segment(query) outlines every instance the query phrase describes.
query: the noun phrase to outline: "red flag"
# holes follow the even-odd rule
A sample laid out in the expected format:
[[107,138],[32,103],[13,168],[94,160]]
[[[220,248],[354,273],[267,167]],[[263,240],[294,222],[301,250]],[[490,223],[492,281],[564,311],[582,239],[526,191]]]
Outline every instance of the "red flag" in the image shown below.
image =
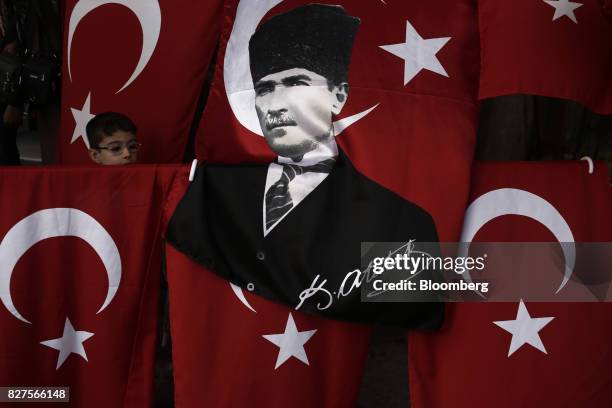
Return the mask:
[[[542,1],[520,0],[509,2],[502,2],[495,0],[479,0],[479,11],[481,56],[480,99],[515,93],[533,94],[575,100],[602,114],[612,114],[612,41],[612,26],[606,20],[599,0],[587,0],[580,2],[561,0]],[[520,27],[515,23],[520,20]]]
[[[266,300],[230,284],[196,263],[167,244],[166,255],[170,308],[175,407],[212,406],[240,407],[250,405],[276,407],[297,406],[348,407],[356,404],[371,331],[367,326],[339,322],[309,315]],[[165,210],[166,219],[172,215],[188,184],[187,177],[177,177],[169,194]]]
[[176,407],[216,406],[231,407],[255,406],[278,407],[351,407],[356,405],[363,367],[366,359],[370,327],[339,322],[308,315],[268,301],[237,288],[190,260],[167,244],[166,248],[170,306],[175,402]]
[[143,144],[139,160],[144,163],[165,163],[182,161],[194,112],[211,56],[218,38],[221,7],[221,1],[196,2],[169,0],[145,0],[134,2],[118,2],[106,1],[90,2],[71,0],[66,2],[61,129],[59,145],[61,164],[81,164],[89,162],[86,148],[85,125],[93,115],[106,111],[116,111],[128,115],[137,125],[139,139]]
[[[412,334],[409,341],[410,373],[410,390],[414,407],[540,407],[545,406],[568,407],[608,407],[612,405],[612,398],[609,391],[612,381],[609,368],[612,363],[610,344],[612,337],[612,310],[609,303],[521,303],[457,304],[448,305],[445,325],[437,335]],[[502,203],[507,207],[512,204],[525,213],[536,207],[533,202],[543,200],[552,205],[560,214],[551,225],[546,213],[531,211],[531,216],[507,215],[488,221],[473,239],[480,242],[529,241],[557,242],[559,238],[551,232],[555,226],[567,224],[575,242],[612,242],[610,218],[612,199],[605,165],[597,165],[594,174],[588,174],[586,162],[515,163],[483,163],[474,167],[473,198],[482,197],[485,193],[500,189],[511,189],[531,193],[531,198]],[[609,291],[609,282],[603,282],[597,290]]]
[[[475,1],[464,0],[443,3],[386,1],[358,2],[338,1],[349,16],[359,19],[348,70],[348,98],[342,110],[334,119],[334,133],[340,149],[345,152],[357,170],[376,182],[423,208],[433,216],[440,240],[457,239],[460,229],[460,219],[467,200],[467,189],[476,131],[477,111],[478,39]],[[227,0],[224,9],[224,22],[215,77],[196,140],[196,149],[199,157],[214,163],[271,162],[276,157],[264,140],[255,110],[252,75],[249,65],[248,41],[256,29],[271,18],[309,2],[301,0],[273,1]],[[440,197],[453,197],[453,200],[441,200]]]
[[4,386],[66,386],[70,388],[70,406],[95,407],[148,407],[152,405],[154,350],[156,337],[161,247],[160,236],[162,204],[177,168],[131,166],[119,168],[37,168],[13,170],[3,169],[0,173],[0,282],[0,366],[0,383]]
[[[198,207],[198,200],[182,201],[181,216],[167,235],[176,248],[211,244],[220,254],[194,250],[191,254],[199,265],[185,263],[184,256],[169,249],[169,279],[175,356],[175,379],[177,404],[244,405],[252,401],[265,405],[354,405],[355,387],[362,363],[364,337],[346,325],[306,316],[277,305],[247,294],[257,314],[241,303],[223,280],[218,291],[201,265],[224,267],[230,280],[243,281],[243,270],[255,274],[252,263],[265,274],[278,273],[295,285],[311,271],[314,259],[325,260],[319,250],[351,252],[353,245],[339,246],[350,228],[359,229],[359,222],[385,216],[406,219],[390,211],[366,212],[381,200],[370,199],[369,191],[392,193],[393,203],[410,201],[433,216],[438,237],[446,240],[459,237],[460,217],[467,202],[469,174],[476,129],[476,80],[478,69],[478,46],[475,1],[434,3],[418,2],[337,2],[343,7],[305,6],[311,2],[291,0],[281,1],[228,0],[224,4],[224,20],[216,74],[196,142],[198,156],[210,163],[230,163],[227,167],[208,165],[198,171],[191,196],[205,199],[208,208]],[[276,81],[281,88],[322,77],[328,80],[327,86],[315,82],[309,90],[321,95],[322,110],[302,105],[307,98],[282,98],[309,113],[323,112],[323,121],[309,121],[309,114],[294,118],[298,129],[308,128],[301,120],[332,134],[339,166],[329,170],[330,195],[323,182],[309,189],[307,197],[282,219],[269,216],[263,208],[269,165],[277,155],[267,145],[256,109],[253,74],[261,79],[273,72],[272,59],[286,69],[307,70],[319,76],[299,76]],[[303,346],[310,365],[292,355],[275,369],[280,354],[288,355],[274,344],[294,327],[301,334],[317,330]],[[322,25],[312,36],[329,37],[330,43],[344,43],[330,52],[323,42],[303,37],[313,29],[295,18],[318,13],[326,19],[338,20],[339,25]],[[238,385],[231,396],[225,386],[211,387],[204,378],[221,378]],[[331,110],[325,91],[339,87],[343,96]],[[212,179],[225,195],[236,194],[224,205],[214,205],[225,201],[205,183]],[[198,221],[211,215],[221,227],[208,229]],[[243,292],[264,288],[253,280],[244,280]],[[247,175],[250,166],[230,166],[240,162],[263,163]],[[336,184],[338,169],[350,169],[350,175]],[[296,21],[303,31],[292,30],[293,24],[281,26],[281,21]],[[394,229],[408,238],[412,232],[397,224]],[[273,220],[266,236],[262,215]],[[349,86],[333,83],[335,71]],[[278,61],[288,49],[300,54]],[[384,233],[374,225],[359,232]],[[339,344],[327,359],[327,344]],[[270,47],[260,39],[272,31]],[[357,244],[351,258],[359,268]],[[202,315],[206,311],[194,335],[194,320]],[[204,352],[224,347],[217,357]],[[336,253],[329,261],[351,257]],[[345,274],[352,268],[337,268],[333,272]],[[236,321],[247,327],[241,337]],[[249,46],[259,46],[260,53],[250,53]],[[337,389],[347,389],[345,400],[339,395]],[[227,180],[215,179],[218,169]],[[294,42],[277,53],[283,42]],[[322,213],[331,221],[318,222]],[[271,289],[287,289],[280,282]],[[255,31],[263,33],[252,43]],[[292,57],[300,59],[299,63],[288,63]],[[210,236],[229,239],[215,242]],[[231,177],[234,168],[242,174]],[[315,389],[324,390],[317,399]],[[364,217],[353,216],[361,209]],[[322,62],[317,69],[313,60]],[[454,200],[440,200],[451,195]]]

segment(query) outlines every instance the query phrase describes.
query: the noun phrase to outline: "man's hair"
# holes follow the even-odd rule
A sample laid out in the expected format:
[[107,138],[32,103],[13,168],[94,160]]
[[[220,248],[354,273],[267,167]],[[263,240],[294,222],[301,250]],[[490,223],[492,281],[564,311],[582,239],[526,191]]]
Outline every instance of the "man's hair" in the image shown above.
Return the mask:
[[342,7],[322,4],[308,4],[274,16],[261,24],[250,40],[249,45],[250,65],[253,82],[257,83],[260,79],[270,74],[294,68],[304,68],[323,76],[335,86],[347,81],[347,74],[354,40],[360,22],[358,18],[348,15]]
[[89,142],[91,148],[98,148],[103,138],[111,135],[117,131],[122,131],[136,134],[137,128],[130,118],[123,114],[115,112],[105,112],[97,115],[86,124],[86,131]]

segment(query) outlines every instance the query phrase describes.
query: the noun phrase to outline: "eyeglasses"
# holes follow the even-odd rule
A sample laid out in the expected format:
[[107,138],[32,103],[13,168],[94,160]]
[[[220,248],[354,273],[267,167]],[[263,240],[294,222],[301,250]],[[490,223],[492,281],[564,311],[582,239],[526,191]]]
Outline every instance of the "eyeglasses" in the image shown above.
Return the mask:
[[96,149],[104,150],[108,150],[111,154],[115,156],[120,155],[126,147],[130,153],[134,153],[138,151],[142,145],[142,144],[134,140],[131,140],[126,143],[118,142],[114,142],[109,145],[104,147],[100,146]]

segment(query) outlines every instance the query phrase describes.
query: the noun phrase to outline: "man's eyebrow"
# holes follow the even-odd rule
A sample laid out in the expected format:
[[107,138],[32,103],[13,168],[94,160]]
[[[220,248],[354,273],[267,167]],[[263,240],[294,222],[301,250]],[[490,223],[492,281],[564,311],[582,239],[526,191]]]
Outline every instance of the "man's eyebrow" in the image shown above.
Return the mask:
[[283,78],[281,81],[284,84],[282,85],[291,84],[301,80],[312,81],[312,78],[307,75],[303,74],[299,74],[301,75],[296,75]]
[[261,80],[254,84],[255,88],[270,87],[272,87],[276,85],[276,81],[270,80],[268,80],[262,81]]

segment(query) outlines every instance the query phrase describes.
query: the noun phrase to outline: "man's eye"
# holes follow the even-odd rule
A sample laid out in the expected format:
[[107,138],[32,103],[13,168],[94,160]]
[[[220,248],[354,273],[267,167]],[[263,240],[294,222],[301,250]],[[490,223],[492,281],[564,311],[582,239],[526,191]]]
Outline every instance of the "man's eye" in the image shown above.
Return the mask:
[[113,153],[120,153],[122,150],[122,146],[120,145],[112,145],[114,146],[109,146],[109,151]]
[[261,96],[269,93],[273,91],[274,87],[268,86],[263,86],[259,87],[256,87],[255,92],[256,92],[256,96]]
[[288,82],[288,86],[309,86],[311,85],[307,82],[303,80],[295,80],[297,81],[293,81],[289,83]]

